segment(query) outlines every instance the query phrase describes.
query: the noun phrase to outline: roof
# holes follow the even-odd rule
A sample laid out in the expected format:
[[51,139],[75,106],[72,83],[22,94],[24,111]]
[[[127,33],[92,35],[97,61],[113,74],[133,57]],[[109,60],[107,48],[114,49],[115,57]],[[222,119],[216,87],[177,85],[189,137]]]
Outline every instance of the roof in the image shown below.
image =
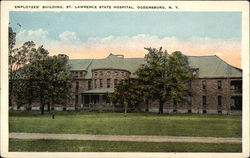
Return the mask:
[[91,70],[94,69],[122,69],[131,72],[131,76],[129,77],[137,77],[133,74],[141,64],[145,63],[144,58],[122,58],[118,56],[110,54],[107,58],[101,59],[75,59],[69,60],[69,63],[71,67],[71,70],[75,71],[78,70],[83,70],[87,71],[85,78],[88,79],[92,78],[92,74]]
[[[133,74],[141,64],[145,64],[146,63],[144,59],[145,58],[124,58],[123,56],[110,54],[107,58],[101,59],[73,59],[69,60],[69,63],[72,71],[83,70],[87,71],[85,78],[88,79],[92,78],[92,69],[122,69],[131,72],[131,78],[137,77]],[[236,77],[242,77],[242,70],[238,68],[232,66],[227,63],[218,57],[219,56],[213,55],[215,56],[187,56],[190,66],[190,67],[199,69],[198,76],[196,77],[203,78],[215,78]]]
[[87,90],[89,91],[84,91],[83,94],[93,94],[108,93],[113,93],[114,92],[114,88],[94,88],[96,89]]
[[201,78],[215,78],[234,77],[242,77],[242,70],[238,68],[234,67],[230,65],[220,58],[218,56],[214,55],[215,56],[188,56],[187,55],[190,66],[190,67],[195,68],[199,68],[198,77]]

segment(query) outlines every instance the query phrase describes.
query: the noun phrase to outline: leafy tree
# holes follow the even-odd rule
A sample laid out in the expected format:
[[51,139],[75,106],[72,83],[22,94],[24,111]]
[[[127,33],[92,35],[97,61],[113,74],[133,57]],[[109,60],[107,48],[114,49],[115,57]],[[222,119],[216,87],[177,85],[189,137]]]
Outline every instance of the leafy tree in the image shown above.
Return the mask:
[[193,76],[191,75],[190,70],[190,69],[187,57],[183,55],[180,51],[175,51],[169,56],[167,73],[168,75],[169,87],[170,93],[170,97],[172,100],[174,104],[175,107],[178,102],[182,102],[186,101],[184,98],[184,96],[188,95],[188,89],[187,85],[188,81],[192,79]]
[[16,39],[16,33],[9,26],[9,74],[10,88],[9,93],[10,105],[11,107],[14,98],[19,107],[28,102],[28,109],[30,109],[32,104],[35,99],[39,98],[41,106],[41,113],[44,114],[44,107],[47,103],[48,107],[48,110],[50,110],[50,106],[54,106],[55,103],[62,104],[66,104],[71,95],[70,94],[69,84],[70,84],[69,70],[69,66],[67,64],[67,59],[64,59],[54,56],[53,57],[49,56],[49,52],[41,46],[37,48],[33,41],[29,41],[25,42],[22,46],[18,48],[14,48]]
[[169,100],[173,100],[175,105],[178,102],[184,100],[182,99],[187,91],[186,85],[186,81],[191,77],[189,72],[188,61],[185,56],[182,55],[181,52],[175,52],[170,55],[166,51],[162,51],[162,47],[158,50],[154,48],[145,48],[150,52],[145,55],[146,64],[141,65],[136,72],[138,79],[138,83],[143,92],[143,96],[151,100],[159,102],[159,114],[163,114],[163,106],[165,102]]
[[[19,79],[21,74],[18,70],[26,65],[31,54],[36,50],[35,47],[35,43],[32,41],[25,42],[22,46],[18,48],[14,48],[16,39],[16,33],[11,29],[13,28],[9,27],[9,68],[9,103],[10,107],[12,107],[13,97],[13,88],[14,84],[13,81]],[[14,85],[18,87],[17,83],[20,83],[18,82]]]
[[15,80],[13,83],[13,88],[14,86],[13,91],[14,99],[18,109],[26,103],[26,99],[27,95],[23,92],[25,92],[24,89],[28,86],[26,85],[27,83],[20,80]]
[[112,96],[111,97],[112,102],[117,103],[124,106],[124,111],[125,117],[127,112],[128,107],[132,107],[136,106],[136,104],[140,101],[141,101],[139,96],[140,92],[140,90],[137,83],[136,82],[132,82],[129,80],[120,80],[115,88],[115,90]]
[[31,58],[30,62],[27,66],[26,78],[31,81],[32,81],[32,86],[36,88],[34,95],[35,96],[39,98],[40,106],[41,110],[41,114],[44,114],[44,109],[45,105],[48,105],[48,110],[50,110],[50,107],[57,103],[60,104],[66,104],[68,100],[70,97],[70,90],[69,85],[70,83],[69,68],[67,64],[67,60],[65,59],[60,58],[56,56],[48,56],[48,51],[46,50],[41,46],[42,47],[39,47],[36,54]]

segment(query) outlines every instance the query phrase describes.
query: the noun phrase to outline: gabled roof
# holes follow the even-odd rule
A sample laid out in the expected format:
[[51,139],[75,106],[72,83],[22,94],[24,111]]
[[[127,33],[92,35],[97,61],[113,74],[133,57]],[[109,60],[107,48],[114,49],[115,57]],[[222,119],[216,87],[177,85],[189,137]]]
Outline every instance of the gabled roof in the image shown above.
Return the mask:
[[191,68],[199,68],[198,77],[201,78],[215,78],[234,77],[242,77],[242,70],[238,68],[232,66],[227,63],[217,56],[216,55],[212,56],[188,56],[188,60]]
[[[110,54],[107,58],[101,59],[73,59],[69,60],[69,63],[72,71],[80,70],[84,70],[87,71],[85,78],[90,79],[92,76],[92,72],[90,72],[94,69],[123,69],[128,71],[131,72],[131,76],[132,78],[137,77],[133,74],[141,64],[145,64],[146,63],[144,59],[145,58],[123,58],[123,56]],[[191,67],[193,68],[197,68],[199,69],[198,76],[200,78],[213,78],[238,77],[242,77],[242,70],[238,68],[232,66],[227,63],[221,59],[217,56],[213,55],[215,56],[187,56]]]
[[96,69],[122,69],[131,72],[131,76],[129,77],[137,77],[133,74],[141,64],[145,63],[144,58],[122,58],[118,56],[110,54],[107,58],[101,59],[75,59],[69,60],[69,63],[72,71],[80,70],[84,70],[87,71],[85,78],[90,78],[92,77],[92,73],[91,70]]

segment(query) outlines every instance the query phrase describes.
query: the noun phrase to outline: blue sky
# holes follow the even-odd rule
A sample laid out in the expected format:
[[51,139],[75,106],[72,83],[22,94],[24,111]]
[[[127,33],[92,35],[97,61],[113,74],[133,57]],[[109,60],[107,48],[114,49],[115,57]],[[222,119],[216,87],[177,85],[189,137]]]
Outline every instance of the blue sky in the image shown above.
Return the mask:
[[[170,52],[177,51],[181,51],[185,54],[198,56],[205,55],[216,55],[234,66],[240,67],[241,37],[241,12],[10,12],[10,26],[17,32],[16,41],[16,45],[20,45],[26,41],[30,40],[34,41],[37,45],[43,45],[53,55],[60,53],[65,53],[71,58],[104,58],[110,53],[119,54],[123,54],[127,57],[143,57],[147,52],[143,47],[152,47],[157,48],[162,47]],[[18,27],[19,23],[23,27]]]
[[237,12],[10,12],[10,21],[11,25],[18,30],[17,23],[20,23],[25,30],[35,30],[41,28],[48,31],[51,38],[56,39],[60,33],[66,30],[69,31],[76,32],[79,37],[83,40],[89,37],[103,37],[111,35],[116,36],[131,36],[139,34],[146,34],[155,35],[161,38],[165,36],[182,38],[186,38],[194,36],[216,38],[241,38],[241,13]]

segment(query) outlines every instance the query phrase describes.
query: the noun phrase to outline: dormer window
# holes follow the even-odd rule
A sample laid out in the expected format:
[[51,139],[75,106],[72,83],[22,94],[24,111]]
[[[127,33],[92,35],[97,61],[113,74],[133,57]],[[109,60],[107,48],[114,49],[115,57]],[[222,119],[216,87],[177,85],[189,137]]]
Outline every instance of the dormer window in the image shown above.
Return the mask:
[[96,72],[95,71],[94,76],[97,76],[98,74],[98,72]]
[[106,75],[110,75],[111,73],[109,70],[106,74]]
[[191,68],[191,70],[190,70],[192,74],[194,77],[198,75],[198,68]]
[[193,76],[196,76],[197,72],[195,71],[193,71],[192,75],[193,73]]
[[117,77],[119,73],[117,72],[115,72],[115,74]]
[[100,72],[100,76],[103,76],[103,72],[101,70]]

